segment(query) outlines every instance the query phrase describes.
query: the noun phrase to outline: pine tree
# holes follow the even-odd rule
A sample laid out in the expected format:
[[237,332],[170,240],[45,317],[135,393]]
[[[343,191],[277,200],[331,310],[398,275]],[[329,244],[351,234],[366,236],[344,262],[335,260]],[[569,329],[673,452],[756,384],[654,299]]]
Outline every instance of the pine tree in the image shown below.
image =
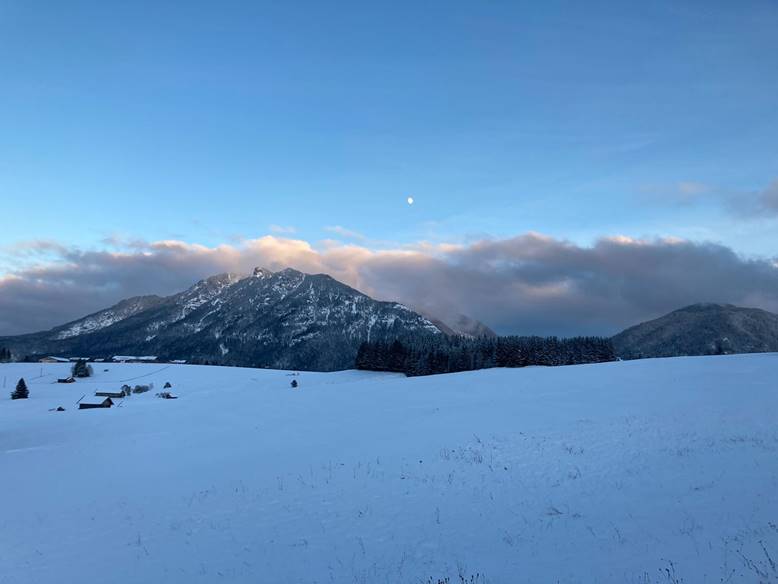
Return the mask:
[[72,373],[73,377],[82,378],[91,376],[92,372],[91,368],[85,360],[81,359],[74,364],[72,368]]
[[11,400],[22,399],[27,399],[29,396],[29,391],[25,381],[22,377],[17,383],[15,391],[11,393]]

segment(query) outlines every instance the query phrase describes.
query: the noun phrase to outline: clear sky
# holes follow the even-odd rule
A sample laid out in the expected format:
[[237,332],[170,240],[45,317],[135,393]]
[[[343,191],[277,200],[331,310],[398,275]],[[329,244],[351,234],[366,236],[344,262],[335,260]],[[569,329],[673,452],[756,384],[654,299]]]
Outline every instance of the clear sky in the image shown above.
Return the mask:
[[778,176],[778,10],[774,1],[716,2],[255,2],[40,2],[1,0],[0,5],[0,192],[5,216],[0,245],[44,237],[88,248],[111,236],[153,240],[174,238],[210,245],[292,227],[296,236],[311,241],[338,236],[324,228],[338,225],[376,242],[465,241],[485,236],[506,237],[531,230],[584,243],[599,235],[673,236],[720,241],[747,253],[773,253],[774,220],[735,221],[717,193],[757,193]]

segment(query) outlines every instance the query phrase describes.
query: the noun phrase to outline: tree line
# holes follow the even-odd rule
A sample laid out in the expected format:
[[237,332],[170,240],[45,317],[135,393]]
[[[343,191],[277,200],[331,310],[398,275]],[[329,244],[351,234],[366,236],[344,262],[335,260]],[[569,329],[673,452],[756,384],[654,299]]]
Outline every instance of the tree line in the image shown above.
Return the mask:
[[362,342],[356,358],[356,369],[400,372],[410,376],[416,376],[465,371],[497,367],[551,366],[606,362],[617,360],[610,338],[598,337],[574,337],[570,338],[505,336],[496,338],[434,337],[407,340],[399,339],[389,342],[378,341]]

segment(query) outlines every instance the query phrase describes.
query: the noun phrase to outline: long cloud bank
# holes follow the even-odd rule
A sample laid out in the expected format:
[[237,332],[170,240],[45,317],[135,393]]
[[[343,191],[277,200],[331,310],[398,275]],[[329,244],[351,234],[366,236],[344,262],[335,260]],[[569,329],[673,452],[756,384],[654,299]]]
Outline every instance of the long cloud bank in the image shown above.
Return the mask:
[[235,244],[210,247],[177,241],[133,242],[103,251],[83,251],[48,242],[22,242],[6,253],[37,265],[19,268],[0,278],[0,336],[46,329],[94,312],[127,297],[145,294],[166,295],[180,291],[203,277],[227,271],[247,273],[256,265],[276,269],[289,266],[310,273],[327,273],[379,299],[397,300],[445,319],[460,313],[477,318],[501,333],[534,334],[610,334],[641,321],[695,302],[733,303],[778,311],[778,267],[773,259],[745,259],[725,246],[672,239],[638,240],[623,237],[601,238],[591,246],[582,246],[530,232],[510,239],[489,239],[466,245],[419,245],[403,250],[382,251],[330,241],[315,247],[302,240],[268,236]]

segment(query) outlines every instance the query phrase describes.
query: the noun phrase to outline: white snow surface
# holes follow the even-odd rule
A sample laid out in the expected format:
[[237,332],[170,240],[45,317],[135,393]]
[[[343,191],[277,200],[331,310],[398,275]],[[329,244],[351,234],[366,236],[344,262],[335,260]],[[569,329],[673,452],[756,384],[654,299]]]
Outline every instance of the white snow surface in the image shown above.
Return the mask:
[[[73,384],[55,384],[70,372],[67,364],[0,364],[4,395],[0,396],[0,583],[426,583],[447,577],[459,584],[459,574],[477,583],[600,582],[776,582],[778,572],[767,557],[778,560],[778,354],[664,359],[552,368],[499,369],[422,378],[354,371],[292,375],[283,371],[158,364],[108,364]],[[130,396],[111,409],[77,410],[81,395],[152,381],[156,391]],[[7,396],[22,375],[30,388],[30,399],[11,401]],[[155,398],[167,380],[178,400]]]

